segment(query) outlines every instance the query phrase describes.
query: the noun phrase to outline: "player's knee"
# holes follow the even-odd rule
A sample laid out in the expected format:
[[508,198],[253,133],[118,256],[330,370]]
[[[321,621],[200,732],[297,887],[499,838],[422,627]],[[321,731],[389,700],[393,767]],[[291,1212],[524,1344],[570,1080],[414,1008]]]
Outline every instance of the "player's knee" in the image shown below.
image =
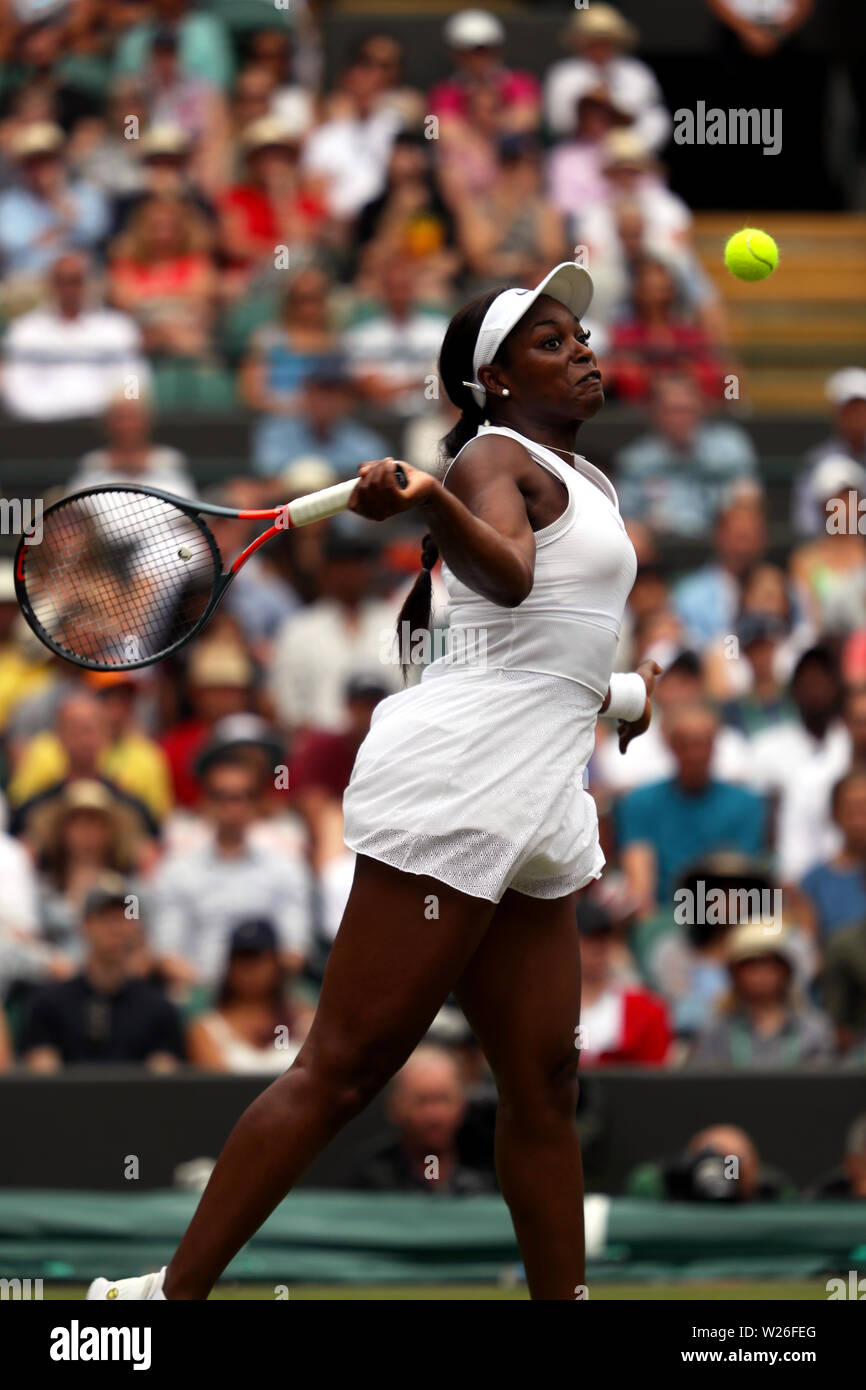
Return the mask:
[[551,1118],[573,1118],[576,1111],[579,1090],[578,1079],[579,1052],[573,1046],[551,1060],[540,1059],[536,1067],[522,1068],[519,1076],[499,1079],[500,1106],[506,1116],[511,1113],[521,1124],[542,1123]]
[[375,1046],[350,1048],[346,1045],[329,1044],[317,1047],[307,1059],[310,1083],[317,1097],[346,1120],[361,1112],[381,1090],[390,1078],[391,1070],[382,1050]]

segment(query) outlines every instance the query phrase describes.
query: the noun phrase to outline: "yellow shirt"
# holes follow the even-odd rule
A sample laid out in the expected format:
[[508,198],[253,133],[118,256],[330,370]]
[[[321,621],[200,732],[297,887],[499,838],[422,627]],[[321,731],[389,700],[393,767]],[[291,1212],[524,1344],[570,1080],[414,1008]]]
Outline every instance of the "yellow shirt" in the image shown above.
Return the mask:
[[[105,751],[100,761],[100,772],[125,791],[141,800],[157,820],[162,820],[170,811],[172,804],[172,788],[169,763],[163,751],[157,744],[140,733],[133,732],[123,736]],[[17,806],[43,791],[66,776],[68,768],[67,756],[57,736],[51,731],[44,731],[29,741],[22,754],[7,792],[10,803]]]

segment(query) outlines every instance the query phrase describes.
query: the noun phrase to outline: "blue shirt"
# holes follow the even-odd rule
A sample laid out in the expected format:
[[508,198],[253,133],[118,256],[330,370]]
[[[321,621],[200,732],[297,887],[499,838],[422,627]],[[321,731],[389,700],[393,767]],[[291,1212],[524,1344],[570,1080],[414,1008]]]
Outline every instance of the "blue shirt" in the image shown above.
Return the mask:
[[810,870],[803,878],[800,886],[815,908],[820,936],[825,939],[840,929],[866,922],[866,869],[861,866],[850,869],[841,869],[825,863]]
[[657,862],[657,901],[672,902],[677,878],[688,865],[707,854],[722,850],[734,850],[750,856],[759,855],[764,848],[765,806],[763,798],[748,789],[713,780],[700,792],[685,792],[675,778],[633,790],[619,802],[614,811],[618,840],[622,848],[639,843],[650,844],[655,851]]
[[[108,232],[108,208],[103,194],[99,189],[84,183],[76,183],[66,187],[65,198],[72,210],[71,217],[64,223],[55,205],[35,196],[28,188],[13,187],[0,194],[0,255],[5,273],[39,275],[48,270],[61,254],[72,249],[88,249],[100,242]],[[37,239],[47,232],[64,227],[62,234],[48,242],[37,245]]]
[[310,455],[327,460],[342,479],[356,475],[359,463],[385,457],[390,451],[390,446],[378,433],[350,419],[341,420],[335,423],[329,435],[324,438],[312,432],[307,421],[300,417],[265,416],[254,426],[252,448],[253,466],[258,474],[271,475],[279,473],[294,459]]

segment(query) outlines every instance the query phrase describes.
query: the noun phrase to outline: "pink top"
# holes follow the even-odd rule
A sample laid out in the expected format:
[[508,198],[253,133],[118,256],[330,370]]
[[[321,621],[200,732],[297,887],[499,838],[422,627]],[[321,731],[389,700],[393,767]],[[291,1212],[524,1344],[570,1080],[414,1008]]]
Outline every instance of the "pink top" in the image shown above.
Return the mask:
[[[497,98],[501,107],[509,107],[540,102],[540,86],[536,78],[529,72],[501,68],[494,76]],[[429,94],[430,111],[437,115],[454,115],[465,117],[469,114],[470,87],[461,77],[455,76],[434,85]]]

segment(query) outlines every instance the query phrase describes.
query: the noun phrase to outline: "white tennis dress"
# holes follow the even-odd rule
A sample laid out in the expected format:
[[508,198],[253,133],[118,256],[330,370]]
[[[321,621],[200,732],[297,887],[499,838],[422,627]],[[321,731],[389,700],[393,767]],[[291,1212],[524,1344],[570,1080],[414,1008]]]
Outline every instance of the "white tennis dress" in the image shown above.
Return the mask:
[[535,533],[536,552],[533,590],[517,608],[502,608],[464,586],[443,563],[443,577],[449,597],[449,652],[426,667],[420,683],[385,699],[376,708],[344,796],[345,840],[351,849],[413,874],[428,875],[473,896],[497,903],[508,888],[538,898],[562,897],[600,875],[605,860],[599,844],[596,805],[582,783],[593,748],[595,722],[609,683],[624,610],[636,574],[636,557],[619,513],[615,490],[602,472],[577,455],[574,468],[553,451],[506,427],[483,425],[478,434],[500,434],[519,441],[538,464],[560,478],[569,492],[565,510],[552,524]]

